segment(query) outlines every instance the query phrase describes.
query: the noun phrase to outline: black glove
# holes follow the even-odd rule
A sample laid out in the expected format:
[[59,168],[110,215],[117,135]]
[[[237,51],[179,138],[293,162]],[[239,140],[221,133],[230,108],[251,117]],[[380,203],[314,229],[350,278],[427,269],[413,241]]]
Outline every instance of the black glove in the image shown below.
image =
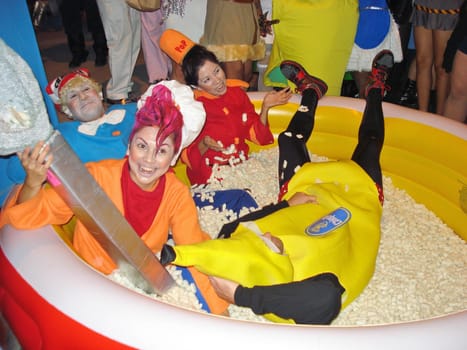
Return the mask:
[[176,254],[172,246],[165,244],[162,249],[161,252],[161,256],[160,261],[162,265],[167,265],[174,261],[176,257]]

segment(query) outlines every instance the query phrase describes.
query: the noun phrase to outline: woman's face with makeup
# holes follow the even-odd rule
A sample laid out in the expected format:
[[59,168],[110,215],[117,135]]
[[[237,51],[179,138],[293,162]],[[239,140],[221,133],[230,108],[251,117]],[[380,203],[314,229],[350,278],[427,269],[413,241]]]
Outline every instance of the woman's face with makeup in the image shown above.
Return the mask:
[[130,169],[130,176],[135,183],[142,189],[148,191],[153,189],[159,178],[165,174],[170,167],[170,164],[175,154],[174,146],[173,135],[168,136],[157,148],[156,141],[156,137],[160,127],[148,126],[140,128],[134,135],[129,146],[129,155],[128,157]]

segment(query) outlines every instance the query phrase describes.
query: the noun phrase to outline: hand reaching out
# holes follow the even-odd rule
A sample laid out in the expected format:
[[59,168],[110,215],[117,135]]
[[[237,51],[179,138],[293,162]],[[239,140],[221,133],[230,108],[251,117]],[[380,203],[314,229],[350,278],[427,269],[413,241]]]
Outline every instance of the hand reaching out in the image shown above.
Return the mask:
[[33,148],[27,147],[21,152],[17,154],[26,173],[24,185],[18,198],[18,204],[36,195],[39,191],[42,185],[46,181],[47,175],[47,171],[52,163],[53,157],[49,152],[51,147],[43,141],[39,141]]
[[204,154],[208,149],[212,149],[220,152],[224,151],[224,149],[223,145],[219,144],[216,140],[209,136],[205,136],[202,140],[198,145],[201,154]]
[[267,93],[266,94],[263,100],[263,106],[268,109],[275,106],[282,105],[288,102],[292,95],[292,92],[289,86],[278,91],[274,91],[274,90]]
[[275,90],[269,92],[264,96],[262,105],[260,115],[261,122],[265,125],[267,124],[268,112],[270,108],[275,106],[282,105],[288,102],[292,95],[291,89],[287,87],[279,91],[273,91]]
[[234,296],[236,288],[240,285],[239,284],[230,280],[229,280],[222,278],[213,276],[209,276],[209,279],[217,295],[221,298],[227,301],[232,304],[235,304]]

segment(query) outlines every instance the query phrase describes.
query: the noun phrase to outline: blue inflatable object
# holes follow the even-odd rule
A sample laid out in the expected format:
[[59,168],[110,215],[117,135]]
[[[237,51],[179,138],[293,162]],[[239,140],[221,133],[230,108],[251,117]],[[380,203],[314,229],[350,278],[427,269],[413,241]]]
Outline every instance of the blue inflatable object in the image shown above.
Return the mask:
[[381,44],[389,32],[390,26],[390,14],[389,9],[385,0],[359,0],[359,18],[355,40],[355,44],[364,49],[371,49],[376,47]]
[[44,100],[51,123],[55,128],[58,124],[58,117],[54,106],[45,93],[45,88],[48,82],[39,49],[37,41],[31,20],[26,0],[18,0],[14,1],[6,0],[0,0],[0,5],[2,9],[0,16],[0,37],[4,40],[6,44],[16,52],[27,62],[34,74],[38,82],[44,97]]
[[[8,46],[18,53],[29,65],[35,76],[43,93],[44,100],[51,123],[55,128],[58,124],[58,117],[54,105],[45,94],[45,88],[47,84],[47,79],[41,57],[26,1],[22,0],[11,1],[9,0],[0,0],[0,5],[2,9],[0,16],[0,36]],[[6,173],[13,168],[21,167],[16,155],[9,156],[0,156],[0,208],[13,186],[19,182],[22,182],[21,178],[12,178]]]

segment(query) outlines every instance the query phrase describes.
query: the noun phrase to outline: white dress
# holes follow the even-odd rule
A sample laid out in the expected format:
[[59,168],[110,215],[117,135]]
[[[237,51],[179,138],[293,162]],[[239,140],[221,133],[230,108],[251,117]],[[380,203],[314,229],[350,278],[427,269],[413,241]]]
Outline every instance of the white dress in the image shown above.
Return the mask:
[[403,56],[398,26],[393,18],[392,14],[390,14],[390,27],[388,33],[383,41],[377,46],[371,49],[363,49],[354,43],[347,67],[346,71],[371,71],[373,58],[382,50],[386,49],[391,50],[394,56],[394,62],[402,62]]

